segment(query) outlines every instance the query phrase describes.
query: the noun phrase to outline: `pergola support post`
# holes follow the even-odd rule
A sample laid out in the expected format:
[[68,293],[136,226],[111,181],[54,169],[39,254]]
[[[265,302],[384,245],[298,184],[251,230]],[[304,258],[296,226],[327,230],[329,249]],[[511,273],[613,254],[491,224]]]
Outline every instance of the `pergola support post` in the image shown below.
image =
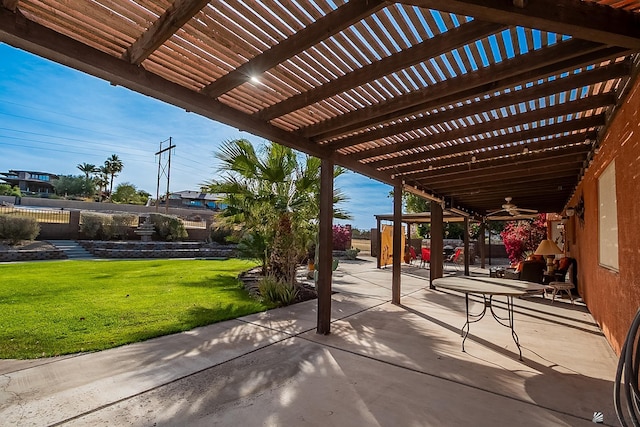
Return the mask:
[[394,204],[393,236],[392,263],[392,303],[398,305],[400,304],[401,285],[401,270],[402,238],[402,196],[403,186],[401,183],[394,186],[394,196],[393,200]]
[[443,251],[444,247],[443,236],[443,231],[444,227],[443,220],[443,209],[440,203],[431,200],[431,228],[430,251],[431,255],[430,262],[430,288],[434,290],[433,282],[435,279],[443,277],[444,257]]
[[321,162],[320,187],[320,201],[319,224],[318,249],[318,272],[317,289],[318,299],[317,322],[317,333],[325,335],[330,334],[331,309],[332,265],[333,234],[332,231],[333,207],[333,191],[334,169],[334,162],[328,158],[324,158]]
[[481,266],[482,269],[485,269],[485,234],[486,226],[484,221],[480,223],[479,232],[479,251]]
[[377,219],[376,238],[376,248],[377,248],[376,252],[377,268],[380,269],[381,267],[381,250],[382,246],[381,239],[381,223],[380,219]]
[[468,277],[470,273],[469,270],[470,266],[469,235],[469,218],[465,216],[464,221],[464,275]]

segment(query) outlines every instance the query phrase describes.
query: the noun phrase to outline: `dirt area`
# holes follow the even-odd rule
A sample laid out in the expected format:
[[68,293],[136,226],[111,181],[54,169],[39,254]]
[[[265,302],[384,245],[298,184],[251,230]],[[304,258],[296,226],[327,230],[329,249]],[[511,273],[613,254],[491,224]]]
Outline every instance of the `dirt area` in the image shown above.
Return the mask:
[[22,241],[15,245],[10,245],[8,241],[4,240],[0,240],[0,251],[17,250],[43,251],[52,250],[56,248],[48,242],[40,241],[27,241],[29,240]]
[[370,240],[358,239],[353,239],[352,242],[352,247],[358,249],[360,249],[361,252],[365,252],[369,253],[371,249],[371,242]]

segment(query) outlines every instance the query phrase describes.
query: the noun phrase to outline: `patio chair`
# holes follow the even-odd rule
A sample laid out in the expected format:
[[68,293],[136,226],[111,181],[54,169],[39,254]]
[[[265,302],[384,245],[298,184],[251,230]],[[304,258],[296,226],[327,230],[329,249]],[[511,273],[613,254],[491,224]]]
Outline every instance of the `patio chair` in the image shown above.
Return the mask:
[[573,272],[574,266],[572,263],[567,270],[565,277],[565,281],[556,281],[552,282],[547,285],[546,290],[552,291],[552,305],[555,300],[557,293],[564,291],[568,294],[572,304],[574,304],[573,296],[572,295],[572,291],[575,287],[575,284],[573,282]]
[[412,264],[414,260],[417,260],[417,255],[415,249],[411,246],[409,246],[410,260],[409,264]]
[[430,249],[428,248],[421,248],[421,260],[420,267],[424,267],[426,265],[430,262]]
[[450,257],[445,260],[445,264],[448,263],[453,264],[454,268],[456,269],[460,269],[462,264],[464,263],[464,252],[463,248],[458,247],[455,251]]

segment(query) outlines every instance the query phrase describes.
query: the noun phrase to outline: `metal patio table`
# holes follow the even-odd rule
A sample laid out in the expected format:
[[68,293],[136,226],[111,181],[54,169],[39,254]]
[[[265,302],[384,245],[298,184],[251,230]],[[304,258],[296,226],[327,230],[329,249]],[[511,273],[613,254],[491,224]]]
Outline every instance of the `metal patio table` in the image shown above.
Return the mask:
[[[477,322],[483,318],[488,309],[499,324],[510,328],[513,339],[519,351],[519,360],[523,359],[518,337],[514,328],[514,311],[513,298],[528,295],[544,292],[545,286],[540,284],[510,279],[482,277],[457,277],[436,278],[432,284],[437,288],[460,292],[465,294],[466,322],[460,331],[463,338],[461,351],[465,351],[464,344],[469,332],[470,324]],[[497,315],[492,305],[494,296],[506,296],[508,317],[504,318]],[[469,314],[469,294],[481,296],[484,302],[482,312],[475,314]]]

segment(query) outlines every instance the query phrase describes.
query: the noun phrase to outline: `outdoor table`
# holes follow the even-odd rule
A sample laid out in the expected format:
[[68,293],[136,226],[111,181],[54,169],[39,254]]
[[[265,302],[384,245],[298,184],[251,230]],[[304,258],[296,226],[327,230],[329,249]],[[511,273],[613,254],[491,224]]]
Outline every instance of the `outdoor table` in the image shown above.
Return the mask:
[[[462,351],[465,351],[464,344],[470,328],[470,323],[475,323],[483,318],[488,308],[494,318],[500,324],[506,327],[510,328],[513,339],[519,351],[519,359],[522,360],[522,354],[518,337],[514,328],[514,312],[513,297],[518,297],[530,294],[544,292],[545,286],[535,283],[509,279],[499,278],[477,277],[448,277],[433,280],[433,285],[437,288],[446,289],[463,293],[465,294],[466,315],[466,322],[460,331],[463,338],[462,345]],[[494,296],[506,296],[508,318],[498,316],[494,310],[492,303]],[[469,295],[471,294],[482,296],[484,302],[482,311],[477,314],[469,314]]]

